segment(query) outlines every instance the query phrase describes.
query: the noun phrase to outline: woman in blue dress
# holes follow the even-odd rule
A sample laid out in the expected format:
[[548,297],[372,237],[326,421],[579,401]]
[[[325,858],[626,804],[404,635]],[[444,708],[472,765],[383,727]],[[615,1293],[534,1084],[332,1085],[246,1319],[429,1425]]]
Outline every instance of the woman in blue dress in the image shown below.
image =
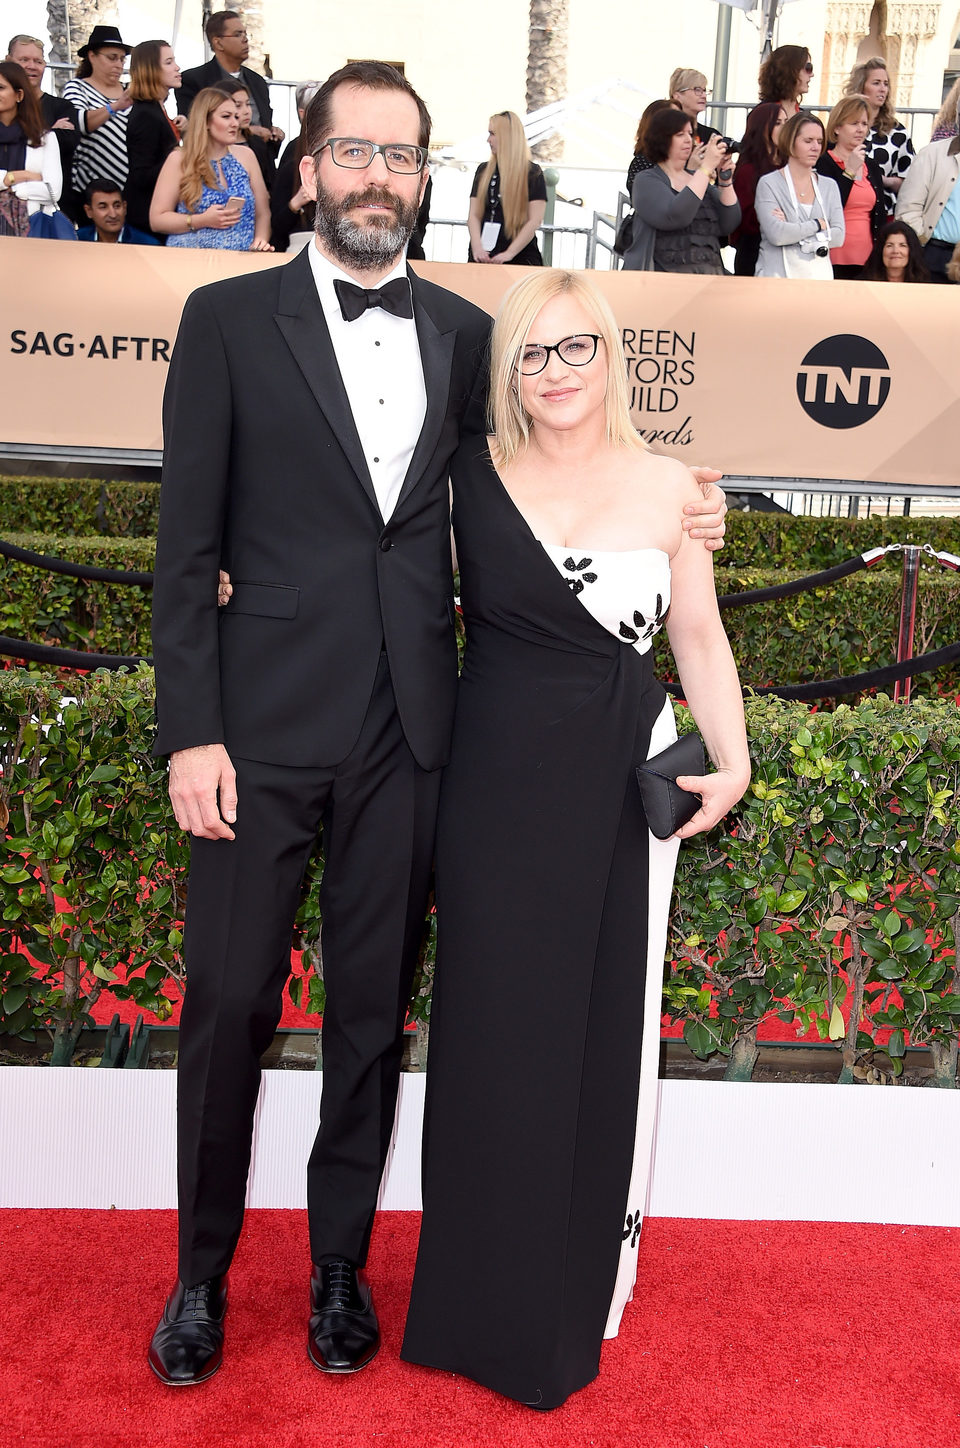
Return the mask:
[[167,235],[169,246],[271,251],[269,201],[259,168],[249,149],[238,144],[240,125],[237,101],[214,86],[200,91],[191,107],[183,148],[170,152],[157,180],[150,209],[150,230]]

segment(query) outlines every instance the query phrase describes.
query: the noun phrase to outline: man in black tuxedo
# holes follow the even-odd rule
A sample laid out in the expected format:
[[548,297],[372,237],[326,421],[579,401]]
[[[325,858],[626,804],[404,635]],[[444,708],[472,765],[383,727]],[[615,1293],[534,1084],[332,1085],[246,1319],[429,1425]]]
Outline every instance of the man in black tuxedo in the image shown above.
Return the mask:
[[249,43],[241,15],[231,10],[213,12],[208,18],[205,28],[208,41],[214,53],[213,58],[203,65],[184,71],[178,97],[178,108],[183,115],[187,115],[193,100],[200,90],[217,85],[227,77],[241,81],[247,89],[252,111],[250,131],[277,148],[284,138],[284,131],[274,126],[267,82],[261,75],[245,66],[249,51]]
[[[489,316],[464,300],[415,276],[403,259],[425,187],[430,116],[406,79],[382,62],[361,62],[333,74],[307,108],[301,181],[316,206],[315,240],[289,264],[200,288],[186,302],[164,399],[164,465],[154,591],[159,753],[170,754],[170,792],[177,820],[193,837],[185,938],[187,987],[180,1028],[178,1127],[180,1230],[179,1279],[150,1345],[150,1365],[166,1384],[200,1383],[221,1365],[227,1270],[241,1229],[261,1059],[279,1020],[301,878],[320,826],[323,830],[324,1076],[320,1125],[307,1170],[312,1271],[308,1352],[319,1370],[343,1374],[365,1367],[379,1347],[377,1320],[362,1273],[395,1109],[403,1027],[428,893],[440,770],[447,757],[456,681],[447,472],[460,435],[483,430]],[[233,596],[218,618],[217,579],[220,567],[230,572]]]

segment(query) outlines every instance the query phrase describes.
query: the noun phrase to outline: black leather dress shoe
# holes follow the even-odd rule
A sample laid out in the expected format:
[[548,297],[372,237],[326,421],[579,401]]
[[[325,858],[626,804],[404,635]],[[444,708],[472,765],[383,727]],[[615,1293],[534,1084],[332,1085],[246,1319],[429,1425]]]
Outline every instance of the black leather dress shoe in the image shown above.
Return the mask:
[[315,1366],[322,1371],[333,1374],[348,1374],[361,1370],[375,1357],[380,1345],[379,1328],[370,1290],[363,1277],[350,1262],[339,1259],[318,1267],[313,1266],[311,1280],[311,1314],[308,1333],[308,1354]]
[[224,1334],[223,1322],[227,1303],[227,1277],[214,1277],[188,1289],[180,1281],[167,1301],[149,1348],[148,1359],[150,1366],[163,1383],[172,1386],[194,1385],[209,1379],[219,1368],[222,1361]]

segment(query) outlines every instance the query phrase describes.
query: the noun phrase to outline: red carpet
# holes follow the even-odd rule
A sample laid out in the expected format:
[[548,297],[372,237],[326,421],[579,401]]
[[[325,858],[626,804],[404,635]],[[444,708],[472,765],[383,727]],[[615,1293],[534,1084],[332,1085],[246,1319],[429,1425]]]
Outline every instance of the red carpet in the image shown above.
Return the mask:
[[953,1448],[960,1443],[960,1230],[825,1224],[649,1220],[641,1242],[641,1284],[617,1340],[605,1346],[599,1379],[553,1414],[538,1415],[453,1376],[401,1364],[397,1356],[419,1222],[415,1214],[385,1213],[379,1219],[370,1260],[385,1341],[376,1363],[355,1378],[325,1379],[308,1362],[304,1346],[307,1260],[305,1220],[300,1212],[251,1212],[233,1273],[226,1362],[217,1377],[197,1389],[169,1390],[157,1383],[145,1365],[145,1347],[174,1271],[172,1212],[0,1212],[4,1305],[0,1320],[0,1444],[48,1448],[365,1448],[568,1448],[924,1448]]

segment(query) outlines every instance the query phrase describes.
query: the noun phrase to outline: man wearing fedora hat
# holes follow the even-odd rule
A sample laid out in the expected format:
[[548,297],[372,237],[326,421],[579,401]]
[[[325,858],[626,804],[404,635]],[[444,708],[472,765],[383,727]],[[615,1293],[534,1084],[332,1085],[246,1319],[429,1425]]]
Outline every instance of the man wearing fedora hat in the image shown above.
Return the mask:
[[80,64],[76,76],[66,83],[62,93],[76,113],[80,136],[74,156],[71,179],[76,201],[64,207],[73,220],[83,223],[82,195],[91,181],[105,177],[123,188],[128,170],[126,131],[132,99],[128,88],[123,85],[122,75],[131,47],[123,40],[117,26],[95,25],[86,43],[78,49]]
[[251,106],[252,116],[249,128],[252,133],[276,149],[284,138],[284,132],[273,125],[268,85],[262,76],[244,65],[249,53],[249,40],[240,14],[232,10],[216,11],[208,17],[205,28],[208,41],[214,53],[213,58],[204,65],[183,71],[178,101],[182,114],[187,115],[194,98],[204,88],[216,86],[228,78],[239,81],[246,87]]

